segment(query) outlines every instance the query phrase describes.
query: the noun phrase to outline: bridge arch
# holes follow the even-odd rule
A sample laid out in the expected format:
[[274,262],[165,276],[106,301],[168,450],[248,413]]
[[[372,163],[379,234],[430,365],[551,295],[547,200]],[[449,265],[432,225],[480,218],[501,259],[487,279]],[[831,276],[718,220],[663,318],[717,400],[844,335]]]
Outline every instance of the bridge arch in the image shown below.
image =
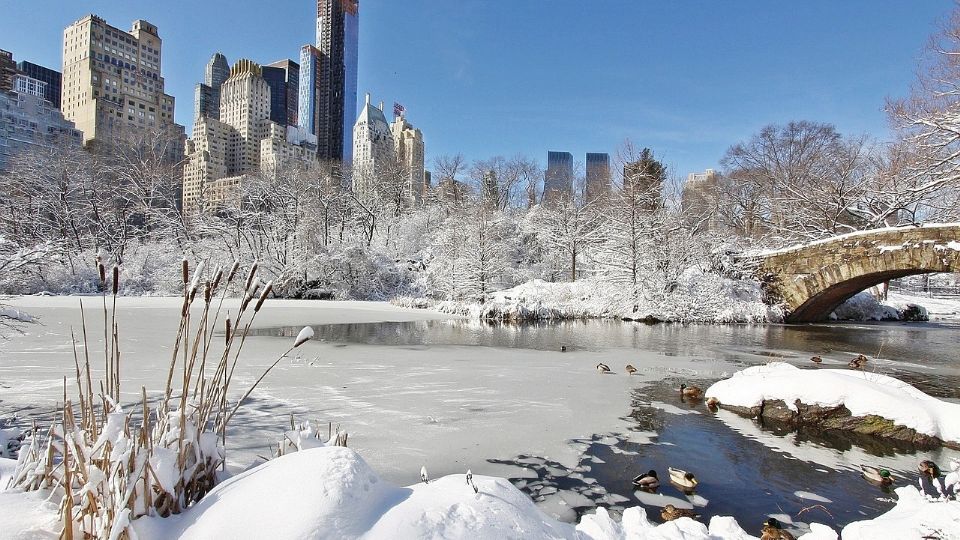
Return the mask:
[[753,255],[758,260],[757,275],[765,285],[768,297],[773,302],[783,303],[788,312],[786,323],[814,322],[827,319],[832,311],[843,302],[859,292],[885,281],[913,275],[940,272],[960,272],[960,223],[869,230],[827,239],[809,244]]

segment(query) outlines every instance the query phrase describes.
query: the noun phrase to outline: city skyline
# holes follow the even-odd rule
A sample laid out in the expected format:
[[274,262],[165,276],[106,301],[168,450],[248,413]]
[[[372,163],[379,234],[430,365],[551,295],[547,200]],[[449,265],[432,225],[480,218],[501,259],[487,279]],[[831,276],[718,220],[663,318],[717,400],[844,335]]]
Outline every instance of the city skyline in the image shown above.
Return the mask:
[[[883,140],[887,134],[884,98],[905,95],[927,36],[950,9],[949,1],[906,6],[895,3],[853,2],[839,6],[824,2],[780,8],[748,4],[722,8],[705,4],[672,8],[650,4],[615,3],[570,22],[576,2],[555,2],[542,17],[562,31],[555,37],[539,26],[520,32],[537,10],[521,4],[509,10],[483,9],[483,3],[470,1],[447,7],[414,1],[398,6],[379,0],[366,0],[360,33],[359,94],[368,91],[405,104],[429,138],[428,163],[437,156],[461,151],[469,160],[522,153],[541,162],[548,148],[563,148],[580,157],[587,152],[608,152],[615,161],[617,146],[626,138],[653,149],[677,176],[717,166],[727,146],[748,136],[762,125],[796,119],[832,122],[842,133],[864,133]],[[159,26],[164,44],[166,89],[179,101],[175,121],[191,128],[193,88],[209,57],[220,50],[229,58],[249,57],[264,64],[286,58],[296,60],[300,44],[315,42],[315,3],[298,1],[275,7],[241,2],[238,7],[246,16],[207,32],[203,17],[177,17],[178,1],[161,9],[138,1],[119,6],[102,1],[44,9],[44,3],[7,7],[10,16],[0,23],[1,48],[13,51],[16,59],[59,70],[62,29],[90,12],[118,24],[141,18]],[[740,63],[760,72],[748,85],[737,85],[733,66]],[[589,41],[579,48],[571,37],[586,38],[599,29],[612,30],[601,48]],[[224,8],[213,1],[197,8],[201,15]],[[499,40],[483,40],[484,30],[497,27]],[[625,22],[645,23],[641,34]],[[566,66],[559,74],[544,71],[554,65]],[[492,73],[502,73],[507,82],[490,80]],[[525,54],[505,54],[520,46]],[[768,46],[745,48],[749,42]]]

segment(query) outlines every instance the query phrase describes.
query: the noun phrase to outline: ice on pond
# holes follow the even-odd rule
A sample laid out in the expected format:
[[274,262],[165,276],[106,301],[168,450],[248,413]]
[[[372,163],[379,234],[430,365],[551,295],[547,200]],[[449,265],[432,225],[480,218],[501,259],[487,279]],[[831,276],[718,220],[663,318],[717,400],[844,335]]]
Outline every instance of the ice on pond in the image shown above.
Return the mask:
[[816,494],[804,491],[795,491],[794,495],[802,499],[814,501],[824,503],[832,503],[833,501],[829,499]]

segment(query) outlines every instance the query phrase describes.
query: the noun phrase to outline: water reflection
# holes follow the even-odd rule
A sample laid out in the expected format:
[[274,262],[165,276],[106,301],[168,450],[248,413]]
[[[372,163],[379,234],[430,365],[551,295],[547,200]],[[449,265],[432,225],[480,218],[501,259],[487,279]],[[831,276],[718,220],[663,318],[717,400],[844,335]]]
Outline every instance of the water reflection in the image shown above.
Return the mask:
[[[518,325],[469,320],[427,321],[320,325],[314,327],[316,339],[342,344],[412,347],[458,345],[558,351],[563,345],[569,350],[636,349],[663,355],[714,358],[746,366],[777,359],[805,363],[814,354],[824,357],[824,366],[843,366],[859,352],[875,359],[869,367],[902,379],[937,397],[960,398],[960,366],[957,362],[956,342],[960,332],[960,322],[790,325],[690,325],[670,324],[648,325],[607,320],[547,322]],[[302,327],[256,328],[251,335],[295,337]]]

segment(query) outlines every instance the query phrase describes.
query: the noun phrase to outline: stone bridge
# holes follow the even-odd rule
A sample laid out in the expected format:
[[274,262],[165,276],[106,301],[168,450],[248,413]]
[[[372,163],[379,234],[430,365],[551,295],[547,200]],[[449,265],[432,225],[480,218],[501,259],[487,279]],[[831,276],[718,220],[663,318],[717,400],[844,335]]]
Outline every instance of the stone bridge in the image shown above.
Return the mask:
[[788,312],[786,322],[799,323],[825,320],[838,305],[859,292],[886,281],[911,275],[938,272],[960,272],[960,223],[878,229],[853,233],[780,250],[749,255],[743,258],[756,260],[756,273],[765,286],[769,301],[785,305]]

